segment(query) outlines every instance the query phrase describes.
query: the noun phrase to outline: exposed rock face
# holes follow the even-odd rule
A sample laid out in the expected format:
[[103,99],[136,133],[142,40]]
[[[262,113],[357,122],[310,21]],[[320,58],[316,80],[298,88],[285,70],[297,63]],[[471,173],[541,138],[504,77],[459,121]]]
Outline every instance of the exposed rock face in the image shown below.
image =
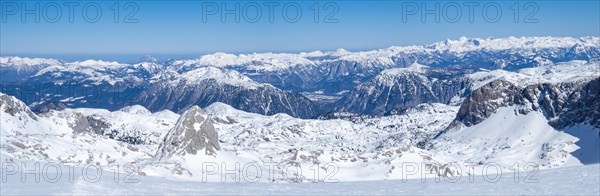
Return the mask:
[[553,127],[562,128],[566,127],[575,123],[587,123],[595,127],[600,129],[600,77],[591,81],[575,91],[575,92],[569,95],[567,100],[559,103],[563,103],[563,107],[561,107],[561,112],[556,115],[559,118],[554,118],[549,122]]
[[109,137],[109,138],[135,145],[140,144],[152,144],[153,142],[142,136],[137,133],[126,132],[124,127],[115,126],[111,120],[103,117],[99,115],[87,115],[80,113],[74,113],[73,116],[65,116],[65,118],[72,118],[74,123],[68,125],[73,129],[74,133],[90,133]]
[[19,115],[23,113],[33,120],[37,120],[37,116],[29,109],[29,107],[22,102],[11,96],[1,93],[0,94],[0,111],[9,114],[13,116],[15,116]]
[[471,94],[465,98],[457,114],[456,119],[467,126],[475,125],[495,113],[498,108],[511,105],[512,105],[521,98],[518,97],[519,88],[506,80],[495,80],[471,92]]
[[459,110],[454,124],[459,122],[467,126],[471,126],[479,123],[495,113],[499,108],[509,106],[520,105],[518,112],[522,114],[526,114],[532,111],[541,111],[550,121],[550,125],[556,128],[562,128],[579,123],[586,123],[600,128],[600,86],[600,77],[589,81],[568,82],[553,84],[537,84],[524,87],[519,87],[507,81],[501,79],[493,81],[479,88],[474,90],[466,97]]
[[198,106],[193,106],[183,114],[182,114],[175,125],[166,135],[162,143],[161,143],[155,156],[159,161],[174,156],[183,156],[189,154],[195,155],[199,153],[203,153],[207,155],[214,155],[220,147],[217,133],[208,115],[201,110]]
[[75,123],[71,125],[71,127],[74,131],[76,133],[92,133],[102,135],[107,131],[110,127],[106,121],[106,120],[96,116],[90,115],[92,116],[84,116],[86,115],[80,113],[76,113],[75,116]]

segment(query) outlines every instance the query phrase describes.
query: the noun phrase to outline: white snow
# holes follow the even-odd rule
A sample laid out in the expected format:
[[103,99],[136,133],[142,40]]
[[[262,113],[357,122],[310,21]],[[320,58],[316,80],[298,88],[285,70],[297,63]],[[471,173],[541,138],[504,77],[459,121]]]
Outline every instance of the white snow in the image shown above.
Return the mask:
[[0,67],[9,67],[7,66],[21,68],[23,67],[32,66],[44,65],[47,66],[59,65],[63,63],[59,60],[55,59],[37,58],[24,58],[13,56],[15,57],[0,57]]
[[128,113],[133,114],[140,114],[147,115],[152,113],[144,107],[140,105],[133,105],[131,106],[127,106],[118,110],[119,111]]
[[457,40],[448,40],[432,44],[429,47],[435,50],[446,50],[458,53],[477,50],[488,50],[492,51],[497,50],[522,49],[537,49],[559,47],[563,48],[575,46],[584,47],[584,46],[597,47],[600,43],[600,37],[584,37],[578,38],[564,37],[560,38],[547,36],[548,37],[511,37],[505,38],[489,38],[485,39],[477,38],[470,38],[462,37]]
[[[401,76],[410,74],[423,79],[422,81],[428,81],[423,75],[427,70],[430,67],[423,65],[419,64],[415,62],[416,63],[412,63],[409,67],[403,68],[394,68],[388,69],[381,71],[377,76],[376,74],[375,78],[379,85],[380,84],[388,86],[392,86],[398,82],[397,78]],[[371,88],[375,87],[373,85],[369,85],[370,88]],[[372,90],[368,92],[371,94],[371,91],[375,89],[369,89]]]
[[[175,65],[190,66],[212,66],[216,67],[237,66],[249,66],[248,69],[269,71],[288,68],[299,65],[306,65],[314,63],[303,56],[306,55],[314,55],[317,53],[304,54],[272,53],[262,53],[242,54],[238,55],[219,52],[217,53],[202,56],[198,59],[188,60],[181,60],[174,63]],[[261,62],[257,64],[256,62]]]
[[[417,148],[419,142],[428,140],[448,126],[456,115],[459,107],[440,104],[423,104],[408,110],[405,114],[382,117],[357,117],[349,120],[339,119],[326,120],[298,119],[285,114],[267,116],[241,111],[222,103],[215,103],[203,109],[212,121],[219,135],[221,150],[215,155],[188,155],[174,158],[168,162],[156,162],[153,158],[167,131],[175,125],[179,115],[167,110],[154,113],[139,105],[129,106],[114,112],[102,109],[84,108],[68,109],[37,115],[24,111],[11,115],[5,112],[6,105],[0,106],[0,162],[15,159],[19,162],[61,162],[97,164],[105,168],[113,164],[135,163],[139,168],[139,183],[115,183],[113,178],[104,178],[96,183],[89,183],[79,174],[73,182],[43,183],[34,185],[29,181],[21,183],[18,175],[9,175],[3,167],[1,176],[8,175],[8,183],[3,180],[0,194],[87,194],[110,193],[167,194],[243,194],[249,191],[260,194],[411,194],[420,193],[443,194],[600,194],[600,168],[598,164],[600,147],[599,130],[587,124],[579,124],[559,130],[548,125],[548,119],[541,113],[533,111],[525,115],[516,112],[519,106],[504,107],[479,124],[469,127],[455,127],[434,140],[431,147]],[[130,64],[92,60],[66,63],[55,59],[0,57],[0,67],[12,66],[21,69],[39,69],[35,76],[65,77],[112,84],[145,81],[139,70],[155,74],[151,81],[166,79],[177,85],[182,81],[192,85],[207,80],[214,80],[220,83],[253,88],[271,85],[258,83],[235,70],[278,71],[300,66],[313,67],[339,61],[358,62],[367,66],[390,65],[394,63],[392,59],[410,53],[448,51],[460,55],[470,51],[524,50],[524,55],[535,55],[535,51],[544,48],[570,48],[599,47],[600,37],[564,38],[549,37],[493,38],[482,39],[461,37],[457,40],[449,40],[425,46],[392,47],[373,51],[352,52],[341,49],[325,52],[317,51],[297,54],[279,53],[228,54],[218,53],[201,56],[197,59],[176,61],[163,71],[155,61]],[[484,70],[468,75],[473,90],[495,79],[503,79],[520,86],[534,84],[582,81],[600,77],[600,61],[572,61],[553,64],[546,59],[534,57],[540,66],[511,72],[500,70]],[[89,131],[77,134],[73,128],[80,118],[102,119],[106,127],[117,135],[140,137],[145,143],[131,144]],[[430,171],[437,176],[463,178],[457,183],[422,181],[419,175],[406,176],[405,163],[435,165]],[[249,174],[263,176],[254,183],[229,184],[216,182],[236,182],[222,167],[238,169],[236,163],[244,167],[250,164],[258,164],[257,171]],[[424,73],[429,67],[415,63],[409,67],[383,70],[377,77],[387,83],[394,82],[394,77],[403,74]],[[483,180],[483,169],[492,164],[497,165],[508,173],[499,182],[493,183]],[[526,174],[535,168],[526,165],[533,164],[544,170],[534,174],[538,182],[525,183],[521,177],[516,183],[512,175],[515,164]],[[204,179],[207,169],[203,164],[216,164],[220,169]],[[270,179],[268,163],[275,163],[278,170]],[[290,164],[300,170],[289,173],[280,171]],[[314,99],[333,98],[320,96],[320,90],[312,93]],[[474,171],[467,170],[465,164],[475,164]],[[19,107],[27,108],[23,102],[17,102]],[[284,182],[321,182],[296,184]],[[480,179],[470,183],[469,178]],[[322,183],[329,180],[340,183]],[[451,164],[461,165],[455,169]]]
[[[247,194],[270,195],[413,195],[417,194],[454,195],[570,195],[574,194],[589,195],[600,195],[600,164],[539,171],[535,173],[522,171],[518,175],[511,171],[505,171],[498,180],[494,180],[496,173],[491,173],[487,176],[479,176],[465,177],[455,180],[444,178],[437,181],[433,178],[400,180],[315,183],[251,183],[240,181],[243,183],[206,183],[157,177],[139,176],[126,171],[121,164],[121,173],[115,176],[114,169],[107,169],[102,172],[102,176],[96,177],[94,167],[89,169],[89,174],[84,176],[82,167],[65,167],[58,173],[52,166],[45,172],[38,175],[40,181],[36,182],[33,174],[26,175],[22,182],[20,172],[12,172],[13,166],[22,162],[15,163],[3,161],[7,169],[0,173],[4,179],[1,183],[0,195],[62,195],[66,194],[89,195],[102,194],[171,195],[191,194],[198,195],[243,195]],[[26,166],[33,168],[33,162],[25,162]],[[40,168],[45,165],[42,161]]]
[[600,77],[600,61],[571,61],[567,62],[564,62],[536,67],[521,69],[515,72],[503,70],[487,70],[474,73],[467,76],[471,81],[472,85],[471,89],[476,89],[492,81],[499,79],[503,79],[519,86],[525,86],[533,84],[549,83],[552,84],[566,82],[584,81],[599,77]]
[[405,73],[422,73],[426,71],[429,67],[424,65],[419,64],[415,62],[408,67],[404,68],[397,68],[387,69],[381,72],[380,74],[383,75],[389,75],[393,76]]
[[[337,167],[336,176],[341,181],[397,179],[401,177],[398,173],[399,169],[393,165],[400,162],[436,163],[436,158],[426,158],[429,152],[413,147],[414,143],[432,136],[438,131],[446,127],[453,118],[457,108],[439,104],[426,105],[407,111],[407,115],[366,119],[355,122],[340,119],[328,120],[307,120],[294,118],[285,114],[278,114],[267,116],[237,110],[223,103],[215,103],[203,109],[213,119],[213,123],[219,135],[221,149],[215,156],[197,155],[189,155],[175,159],[171,165],[149,163],[141,169],[148,175],[165,176],[190,180],[202,181],[202,173],[207,170],[200,163],[226,164],[233,168],[237,162],[242,166],[252,163],[256,163],[261,166],[263,172],[267,171],[265,164],[275,163],[280,169],[292,161],[303,171],[286,177],[281,173],[274,173],[275,181],[296,181],[308,182],[316,180],[310,167],[319,163],[318,171],[324,174],[331,174],[333,165]],[[212,182],[221,180],[219,176],[207,180]],[[173,174],[173,170],[184,171],[183,174]],[[324,180],[326,175],[322,175],[320,180]],[[397,139],[388,139],[396,135]],[[267,172],[262,176],[268,176]]]
[[[228,84],[235,86],[241,86],[249,88],[256,88],[262,86],[271,86],[268,84],[261,84],[254,81],[248,77],[238,72],[233,70],[223,69],[212,67],[201,67],[178,75],[178,79],[194,84],[198,83],[203,80],[213,79],[218,82]],[[179,82],[176,80],[170,82],[172,83]]]
[[516,163],[534,163],[543,168],[548,168],[581,165],[580,161],[570,153],[580,148],[585,147],[586,151],[594,149],[593,144],[597,145],[599,140],[598,136],[582,139],[593,145],[579,146],[575,143],[581,139],[569,133],[586,131],[589,135],[597,134],[599,130],[587,129],[566,132],[552,128],[543,114],[534,111],[525,115],[517,113],[517,106],[510,106],[501,108],[481,123],[468,127],[462,128],[458,127],[445,133],[439,138],[434,140],[435,152],[468,162],[491,163],[496,163],[508,168]]
[[[445,51],[457,54],[459,56],[471,51],[482,50],[493,52],[507,50],[520,51],[527,56],[529,54],[534,55],[536,50],[551,48],[569,48],[574,47],[578,48],[593,47],[598,47],[600,44],[600,37],[582,37],[578,38],[566,37],[523,37],[493,38],[471,38],[461,37],[457,40],[448,40],[427,45],[419,46],[395,46],[383,49],[367,51],[352,52],[342,49],[338,49],[334,51],[320,52],[322,51],[304,52],[296,54],[290,53],[271,53],[231,54],[220,52],[204,55],[196,59],[174,61],[173,65],[183,68],[192,68],[209,66],[222,68],[227,67],[238,68],[260,72],[266,72],[284,70],[298,66],[304,66],[313,67],[341,61],[355,62],[365,67],[372,66],[379,66],[388,67],[394,64],[394,58],[400,58],[407,54],[418,53],[430,54],[432,55],[436,52]],[[547,60],[537,58],[543,65]]]

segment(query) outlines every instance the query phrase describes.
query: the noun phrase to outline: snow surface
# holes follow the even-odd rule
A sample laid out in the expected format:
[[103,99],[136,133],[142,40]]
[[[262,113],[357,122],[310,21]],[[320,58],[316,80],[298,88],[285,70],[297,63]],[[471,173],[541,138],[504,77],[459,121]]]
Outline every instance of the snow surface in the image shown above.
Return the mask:
[[[0,111],[0,151],[4,157],[9,157],[21,160],[45,160],[57,162],[84,163],[96,163],[102,165],[106,165],[114,163],[128,163],[150,158],[154,153],[160,141],[168,129],[173,126],[179,116],[171,112],[159,112],[152,114],[131,113],[120,111],[111,112],[103,109],[91,109],[87,108],[69,109],[36,115],[28,115],[29,108],[23,103],[11,96],[14,101],[18,103],[18,107],[9,109],[17,112],[13,115],[5,113],[7,105],[3,104]],[[118,136],[127,136],[138,137],[146,143],[136,145],[112,139],[105,135],[99,134],[92,131],[76,132],[73,128],[81,118],[85,118],[90,117],[108,122],[107,127],[109,133],[116,132]],[[146,109],[140,106],[133,106],[141,111]]]
[[[142,176],[135,175],[131,176],[126,172],[115,175],[114,170],[105,170],[97,180],[93,169],[87,169],[91,172],[87,177],[82,176],[83,167],[74,167],[70,170],[66,167],[57,173],[53,168],[48,169],[42,176],[39,183],[34,180],[35,175],[28,174],[23,182],[20,173],[12,173],[10,169],[0,173],[3,177],[1,184],[0,195],[59,195],[69,194],[86,195],[107,194],[164,195],[183,194],[206,195],[238,195],[242,194],[275,195],[325,195],[413,195],[417,194],[470,195],[538,195],[542,194],[557,195],[600,195],[600,164],[591,165],[539,171],[535,173],[529,172],[523,172],[516,175],[511,171],[504,172],[499,179],[494,181],[496,173],[491,173],[487,176],[473,176],[469,178],[465,177],[457,180],[442,179],[437,182],[434,178],[422,179],[349,182],[319,183],[211,183],[193,182],[166,178]],[[33,168],[31,162],[24,162]],[[51,180],[59,174],[61,175],[55,180]],[[12,166],[21,162],[11,163]],[[8,165],[5,160],[2,165]],[[514,181],[516,176],[519,181]]]
[[[333,175],[331,166],[335,165],[338,170],[334,173],[343,181],[397,179],[399,169],[393,165],[403,162],[423,162],[434,163],[435,159],[426,159],[428,152],[414,147],[417,142],[426,140],[445,127],[451,122],[458,108],[441,104],[428,105],[407,111],[407,115],[365,119],[354,122],[340,119],[326,120],[313,120],[297,119],[285,114],[278,114],[267,116],[237,110],[223,103],[215,103],[203,109],[211,117],[219,135],[221,149],[215,156],[191,155],[175,159],[170,165],[149,163],[141,171],[148,175],[157,176],[167,176],[197,181],[202,180],[202,173],[207,171],[200,163],[229,164],[232,168],[236,162],[242,165],[257,163],[262,166],[263,176],[268,176],[266,164],[274,163],[284,168],[290,162],[303,171],[290,176],[282,173],[275,173],[275,181],[291,181],[306,182],[323,180],[328,174]],[[317,163],[322,176],[317,179],[309,168]],[[206,180],[213,182],[221,180],[220,176]],[[173,174],[174,170],[184,170],[183,174]],[[269,179],[261,178],[262,183]]]
[[[322,182],[334,177],[339,181],[374,181],[403,179],[403,163],[424,164],[435,168],[429,171],[438,176],[465,176],[481,175],[482,169],[493,163],[504,170],[516,165],[536,164],[541,169],[545,169],[595,163],[599,147],[598,130],[590,126],[580,125],[562,130],[556,130],[548,125],[548,121],[541,113],[531,112],[526,115],[518,114],[515,107],[502,108],[489,118],[474,126],[449,131],[433,141],[432,146],[424,149],[415,147],[420,143],[428,141],[452,122],[458,108],[441,104],[425,104],[408,110],[401,115],[324,120],[297,119],[285,114],[267,116],[237,110],[223,103],[215,103],[203,109],[212,120],[220,139],[221,150],[214,155],[190,155],[175,157],[168,162],[155,162],[153,157],[166,132],[172,127],[179,116],[169,111],[149,113],[142,106],[132,106],[113,112],[107,110],[83,108],[54,111],[40,115],[28,116],[26,106],[20,102],[23,111],[14,115],[2,113],[1,139],[3,156],[21,160],[36,160],[56,162],[93,163],[105,166],[115,163],[139,163],[141,173],[147,176],[164,177],[181,180],[219,182],[224,171],[218,171],[211,178],[203,179],[203,175],[207,170],[202,163],[226,164],[229,169],[237,163],[243,166],[256,162],[262,176],[269,176],[267,164],[274,163],[279,172],[273,173],[273,179],[261,178],[257,182]],[[71,129],[81,115],[108,122],[107,128],[121,135],[140,137],[145,143],[131,144],[91,132],[77,132]],[[290,173],[281,172],[291,164],[300,170]],[[474,163],[476,171],[469,171],[461,165]],[[454,162],[462,167],[450,167]],[[317,170],[321,175],[314,176]]]
[[[579,124],[559,130],[548,125],[548,119],[541,113],[534,111],[524,115],[517,112],[519,106],[504,107],[479,124],[469,127],[457,127],[431,140],[438,133],[443,130],[454,120],[458,107],[441,104],[422,104],[400,115],[326,120],[298,119],[282,113],[269,116],[240,111],[222,103],[215,103],[203,109],[210,117],[219,136],[222,150],[215,155],[188,155],[174,158],[168,162],[156,162],[153,158],[166,132],[175,125],[179,115],[169,111],[152,113],[141,106],[131,106],[112,112],[102,109],[80,108],[30,115],[27,106],[19,101],[22,111],[13,115],[3,112],[7,108],[0,108],[0,152],[1,160],[66,162],[97,164],[104,167],[114,164],[135,163],[138,167],[139,183],[114,183],[113,178],[103,179],[97,183],[89,183],[79,176],[75,182],[42,183],[39,189],[31,189],[31,182],[19,183],[18,176],[9,177],[10,182],[2,184],[2,194],[76,194],[130,191],[137,193],[160,194],[194,193],[209,194],[230,193],[287,194],[327,193],[333,194],[398,194],[432,193],[443,194],[589,194],[598,195],[600,148],[599,130],[587,124]],[[335,51],[292,54],[276,54],[270,53],[237,55],[221,53],[203,56],[198,59],[175,61],[174,65],[151,80],[168,79],[176,82],[185,81],[192,85],[205,80],[255,88],[262,85],[230,68],[235,67],[263,71],[281,70],[300,65],[314,66],[331,61],[323,57],[332,57],[336,60],[362,62],[371,65],[391,64],[393,56],[413,52],[446,51],[460,53],[476,50],[508,50],[525,49],[530,51],[552,47],[597,47],[600,43],[600,37],[568,38],[536,37],[519,38],[510,37],[503,39],[477,39],[461,38],[424,46],[394,47],[374,51],[352,52],[341,49]],[[151,74],[160,69],[155,62],[143,62],[132,65],[93,60],[65,63],[51,59],[33,59],[14,57],[1,57],[1,66],[42,66],[39,75],[77,77],[95,82],[119,83],[148,80],[139,74],[139,67]],[[541,62],[542,66],[522,69],[515,72],[483,70],[469,75],[473,89],[500,78],[518,85],[580,81],[600,77],[600,61],[575,61],[553,64]],[[204,179],[202,175],[208,172],[203,163],[227,164],[227,168],[256,162],[260,170],[250,174],[265,176],[255,183],[229,184],[214,183],[236,181],[222,170]],[[402,167],[403,163],[420,163],[435,167],[430,170],[431,175],[466,179],[457,183],[422,183],[419,175],[409,176],[408,182],[402,182],[405,173]],[[119,136],[131,136],[141,138],[143,144],[133,144],[90,131],[78,133],[74,127],[82,117],[100,120],[106,124],[98,123]],[[542,170],[536,174],[537,183],[515,183],[510,169],[516,165],[529,172],[535,168],[526,166],[534,163]],[[500,182],[490,183],[482,179],[483,169],[492,164],[507,172]],[[415,64],[407,68],[387,69],[379,77],[423,72],[428,67]],[[301,169],[292,173],[276,172],[270,180],[266,163],[276,163],[279,170],[290,164]],[[464,164],[474,164],[475,171],[466,170]],[[473,183],[466,181],[471,177],[480,178]],[[286,182],[320,182],[314,183],[295,184]],[[342,182],[336,183],[322,183],[330,180]],[[456,163],[461,166],[457,168],[449,166]],[[429,146],[422,146],[424,142],[431,142]],[[322,175],[314,176],[315,171]]]
[[563,167],[581,165],[581,161],[570,153],[580,149],[581,156],[592,158],[598,156],[600,145],[599,130],[583,125],[567,128],[568,131],[557,130],[550,126],[542,113],[538,112],[531,112],[525,115],[517,113],[518,106],[502,107],[492,115],[482,122],[470,127],[456,128],[445,133],[434,141],[434,152],[459,159],[465,162],[476,162],[480,164],[495,163],[508,168],[516,163],[534,163],[543,168]]

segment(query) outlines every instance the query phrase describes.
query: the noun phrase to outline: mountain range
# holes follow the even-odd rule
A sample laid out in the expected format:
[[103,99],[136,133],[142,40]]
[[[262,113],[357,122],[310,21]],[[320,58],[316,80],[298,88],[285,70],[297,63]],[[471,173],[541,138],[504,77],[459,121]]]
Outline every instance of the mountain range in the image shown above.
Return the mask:
[[[463,38],[421,46],[394,47],[364,52],[334,51],[291,54],[260,53],[239,55],[218,53],[201,56],[197,59],[158,61],[147,57],[134,64],[92,60],[69,62],[53,59],[0,57],[0,128],[1,155],[18,159],[104,164],[133,162],[140,166],[139,175],[147,175],[202,180],[203,169],[198,166],[199,162],[234,163],[260,163],[262,171],[267,171],[265,163],[278,162],[281,170],[290,164],[307,170],[293,173],[276,173],[269,181],[302,182],[327,180],[315,178],[308,168],[317,163],[317,170],[330,175],[333,171],[327,164],[334,164],[336,177],[344,181],[399,179],[402,173],[399,164],[409,162],[437,165],[434,173],[440,176],[480,175],[448,165],[474,163],[479,169],[493,163],[507,169],[517,163],[535,163],[542,169],[600,163],[600,37],[535,37],[485,39]],[[223,180],[218,174],[209,181]]]

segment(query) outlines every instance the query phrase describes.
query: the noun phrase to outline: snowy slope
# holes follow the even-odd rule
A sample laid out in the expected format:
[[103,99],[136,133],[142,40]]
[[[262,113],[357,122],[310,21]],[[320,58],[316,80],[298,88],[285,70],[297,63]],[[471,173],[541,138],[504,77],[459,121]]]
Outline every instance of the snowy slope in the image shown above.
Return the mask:
[[134,144],[158,144],[158,141],[162,139],[164,135],[174,124],[179,115],[167,110],[159,112],[152,113],[143,107],[138,105],[126,107],[114,112],[102,109],[79,108],[75,109],[66,109],[59,111],[52,111],[48,113],[43,113],[42,116],[57,123],[64,125],[68,125],[75,133],[91,133]]
[[[516,107],[503,108],[487,119],[474,126],[447,131],[435,140],[430,140],[451,123],[457,111],[457,107],[440,104],[425,104],[396,115],[381,117],[368,117],[351,119],[311,120],[297,119],[284,114],[267,116],[241,111],[221,103],[216,103],[204,108],[205,118],[210,118],[218,135],[220,148],[213,154],[184,154],[172,157],[167,161],[156,161],[157,144],[169,128],[178,125],[165,123],[180,117],[170,112],[151,113],[139,106],[130,107],[114,112],[98,109],[70,109],[41,115],[29,114],[26,106],[12,97],[5,96],[18,108],[20,119],[16,119],[4,109],[2,129],[2,155],[19,160],[37,160],[61,162],[98,163],[101,167],[114,163],[138,163],[140,175],[155,176],[196,181],[220,182],[224,180],[232,182],[237,180],[231,177],[220,177],[225,173],[221,169],[206,179],[202,175],[209,171],[202,164],[210,164],[235,168],[236,162],[241,167],[250,164],[262,169],[252,175],[269,176],[269,165],[277,169],[270,179],[260,178],[257,182],[306,182],[334,180],[353,181],[403,179],[403,163],[425,164],[430,175],[451,177],[481,175],[482,169],[492,164],[498,164],[503,169],[508,169],[516,163],[522,165],[533,163],[543,169],[597,163],[598,129],[583,125],[557,130],[548,125],[548,121],[542,114],[535,112],[524,114],[515,113]],[[108,136],[98,130],[112,130],[122,135],[144,136],[149,144],[137,143]],[[87,119],[89,129],[81,129],[81,117]],[[468,171],[462,165],[474,163],[475,172]],[[28,133],[27,126],[35,130],[44,130],[44,133]],[[191,135],[182,135],[181,142]],[[288,172],[289,166],[298,169]],[[451,167],[455,162],[462,167]],[[3,109],[10,104],[3,104]]]
[[[528,172],[520,172],[517,176],[513,171],[505,171],[498,180],[494,180],[496,173],[490,173],[488,177],[480,176],[466,177],[455,180],[442,179],[438,182],[433,179],[420,179],[352,182],[320,183],[203,183],[164,178],[133,175],[129,177],[127,172],[118,176],[118,182],[114,180],[112,171],[105,171],[103,176],[96,181],[91,181],[82,176],[80,167],[75,167],[72,181],[66,176],[70,174],[66,168],[62,170],[61,177],[54,182],[42,180],[37,184],[30,175],[23,184],[20,176],[9,173],[1,173],[7,176],[6,181],[1,182],[0,195],[37,195],[60,194],[97,194],[101,193],[149,195],[164,194],[231,195],[249,194],[274,195],[403,195],[425,194],[462,195],[537,195],[541,194],[556,195],[570,195],[574,194],[589,195],[600,195],[600,164],[539,171],[534,173]],[[47,176],[52,177],[56,176],[56,170],[49,170]],[[515,175],[519,181],[515,182]],[[2,164],[14,164],[4,162]],[[92,174],[90,178],[95,178]]]
[[[3,156],[21,160],[38,160],[58,162],[93,163],[106,166],[112,163],[139,163],[145,175],[152,175],[194,180],[201,180],[203,169],[197,164],[209,161],[228,164],[257,162],[261,163],[279,163],[278,168],[284,167],[288,164],[299,165],[304,172],[291,175],[277,173],[275,181],[294,182],[319,181],[325,179],[310,177],[310,166],[316,163],[325,165],[330,164],[338,166],[340,179],[345,181],[393,179],[398,177],[399,170],[393,164],[405,161],[427,162],[435,163],[436,159],[428,156],[429,152],[413,147],[417,143],[427,141],[450,123],[457,108],[443,105],[425,105],[417,109],[407,111],[405,116],[392,116],[354,121],[338,119],[330,120],[306,120],[295,118],[285,114],[266,116],[241,111],[221,103],[216,103],[204,109],[219,134],[221,149],[213,155],[188,154],[177,157],[170,162],[154,162],[159,143],[170,128],[177,126],[174,120],[180,116],[167,111],[152,113],[140,106],[132,106],[113,112],[101,109],[80,108],[49,112],[39,116],[30,112],[25,104],[12,97],[4,95],[8,103],[16,103],[6,112],[19,111],[14,118],[10,113],[2,113],[2,151]],[[318,169],[331,174],[332,168],[325,167]],[[215,178],[210,181],[217,181],[221,178]],[[3,104],[5,109],[10,104]]]
[[[0,130],[0,153],[5,157],[9,157],[21,160],[32,160],[75,163],[96,163],[100,165],[107,165],[113,163],[127,163],[149,158],[153,155],[157,147],[156,140],[162,136],[161,130],[168,129],[179,116],[168,111],[152,114],[137,114],[140,110],[133,112],[132,108],[127,109],[130,113],[119,111],[113,113],[100,109],[70,109],[44,114],[40,116],[32,113],[26,105],[15,98],[0,93],[0,115],[1,119]],[[139,137],[139,140],[126,140],[130,137]],[[91,119],[103,119],[95,122]],[[143,141],[149,141],[147,145]]]
[[[319,164],[319,171],[325,174],[333,174],[332,166],[340,167],[335,173],[344,181],[395,179],[399,178],[399,170],[395,164],[407,161],[437,163],[436,158],[428,156],[429,152],[414,147],[418,143],[427,141],[450,123],[457,108],[440,104],[428,105],[407,111],[405,115],[366,119],[354,122],[340,119],[324,120],[306,120],[294,118],[285,114],[278,114],[267,116],[240,111],[221,103],[215,103],[203,109],[210,116],[219,136],[221,150],[212,155],[201,154],[180,156],[167,164],[148,163],[142,170],[146,175],[165,176],[200,181],[207,168],[202,168],[202,164],[225,164],[234,167],[236,162],[242,166],[252,163],[258,163],[264,172],[269,168],[263,164],[274,164],[281,169],[290,165],[297,166],[302,172],[291,174],[276,173],[273,181],[301,182],[326,180],[324,175],[317,179],[311,173],[310,167],[315,164]],[[207,181],[218,181],[222,179],[218,176]]]
[[[580,126],[563,130],[558,130],[550,126],[544,115],[536,111],[525,115],[519,114],[517,106],[501,108],[491,116],[482,122],[473,126],[462,128],[456,128],[448,131],[434,140],[432,150],[468,162],[474,162],[482,164],[496,163],[509,168],[516,163],[534,163],[544,167],[557,167],[572,166],[581,164],[577,157],[587,157],[591,160],[598,155],[597,151],[600,147],[599,130],[591,128],[584,129]],[[575,157],[571,154],[578,149],[582,152]]]

